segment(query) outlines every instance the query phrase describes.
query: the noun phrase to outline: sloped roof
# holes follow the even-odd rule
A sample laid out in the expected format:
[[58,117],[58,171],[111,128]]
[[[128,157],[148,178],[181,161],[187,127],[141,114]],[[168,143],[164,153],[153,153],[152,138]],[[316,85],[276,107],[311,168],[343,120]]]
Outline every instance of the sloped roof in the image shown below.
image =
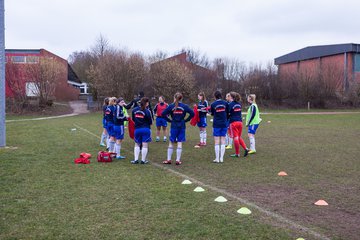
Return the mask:
[[279,57],[274,59],[276,65],[306,60],[317,58],[334,55],[346,53],[360,53],[360,44],[349,43],[347,44],[321,45],[317,46],[310,46],[290,53]]
[[73,82],[82,83],[81,81],[75,72],[70,65],[69,63],[68,65],[68,80]]

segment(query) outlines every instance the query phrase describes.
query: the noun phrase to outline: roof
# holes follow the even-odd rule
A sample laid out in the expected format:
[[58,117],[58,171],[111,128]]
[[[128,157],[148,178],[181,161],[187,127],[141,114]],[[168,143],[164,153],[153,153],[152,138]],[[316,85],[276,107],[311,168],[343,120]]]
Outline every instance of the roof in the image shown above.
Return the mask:
[[40,49],[5,49],[5,53],[20,54],[38,54],[40,53]]
[[349,43],[347,44],[321,45],[317,46],[310,46],[290,53],[279,57],[274,59],[276,65],[306,60],[317,58],[334,55],[346,53],[360,53],[360,44]]
[[82,83],[81,81],[75,72],[69,64],[68,65],[68,80],[73,82]]

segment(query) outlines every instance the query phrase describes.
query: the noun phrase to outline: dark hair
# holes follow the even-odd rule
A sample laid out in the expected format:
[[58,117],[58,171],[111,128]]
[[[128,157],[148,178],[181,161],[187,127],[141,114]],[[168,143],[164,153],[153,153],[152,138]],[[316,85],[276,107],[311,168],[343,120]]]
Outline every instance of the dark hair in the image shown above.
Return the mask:
[[146,109],[146,103],[150,102],[149,101],[149,98],[145,97],[143,97],[142,99],[141,97],[140,103],[141,109],[144,110]]
[[144,97],[144,92],[142,91],[141,90],[138,94],[139,97],[142,98]]
[[220,91],[218,90],[214,92],[214,95],[215,99],[221,99],[222,97],[222,95]]
[[179,104],[180,101],[182,100],[183,96],[180,92],[178,92],[174,95],[175,101],[175,107],[177,108]]
[[202,96],[202,102],[205,102],[206,100],[205,93],[203,92],[201,92],[197,95]]
[[234,100],[234,101],[239,102],[241,101],[241,97],[239,93],[233,91],[229,93],[230,95]]
[[105,106],[109,105],[109,97],[106,97],[104,100],[103,106],[104,105]]
[[123,97],[119,97],[116,101],[116,104],[118,104],[125,99],[121,98]]

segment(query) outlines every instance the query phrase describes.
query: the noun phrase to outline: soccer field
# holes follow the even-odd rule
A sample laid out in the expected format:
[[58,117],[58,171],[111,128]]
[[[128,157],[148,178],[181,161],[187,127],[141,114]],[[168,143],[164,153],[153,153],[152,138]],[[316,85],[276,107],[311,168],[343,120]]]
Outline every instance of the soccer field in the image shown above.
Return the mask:
[[[214,150],[210,127],[208,127],[208,146],[200,149],[192,148],[198,141],[198,128],[187,126],[187,142],[183,145],[182,166],[160,164],[166,157],[167,143],[151,143],[149,147],[149,165],[130,165],[133,154],[133,142],[126,134],[121,153],[128,158],[104,164],[96,162],[96,155],[99,150],[99,138],[101,131],[101,114],[93,114],[37,121],[7,122],[7,145],[18,149],[0,149],[0,218],[0,239],[296,239],[301,237],[307,239],[357,239],[360,234],[360,201],[360,165],[359,161],[360,137],[360,114],[318,115],[262,115],[263,121],[256,135],[257,153],[246,158],[233,159],[226,157],[224,164],[213,164]],[[89,165],[74,165],[73,160],[82,152],[90,152],[93,156]],[[241,215],[236,212],[241,207],[247,207],[252,211],[252,215]],[[327,201],[330,206],[317,206],[313,203],[320,199]],[[219,196],[224,196],[229,202],[221,203],[213,201]],[[181,185],[182,181],[187,178],[193,181],[193,185]],[[196,186],[202,186],[206,192],[193,192]],[[285,170],[289,176],[279,177],[277,173]],[[247,135],[243,132],[243,136],[248,145]],[[227,150],[227,156],[232,152]]]

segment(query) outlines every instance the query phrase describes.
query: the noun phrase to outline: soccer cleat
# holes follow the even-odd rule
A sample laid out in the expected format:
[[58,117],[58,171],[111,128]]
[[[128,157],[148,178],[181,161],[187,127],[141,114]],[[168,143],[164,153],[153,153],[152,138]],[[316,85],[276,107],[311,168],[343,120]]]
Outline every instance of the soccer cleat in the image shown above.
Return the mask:
[[133,160],[132,159],[131,164],[138,164],[140,162],[137,160]]
[[219,160],[215,160],[217,159],[213,160],[213,163],[219,163]]
[[200,143],[200,145],[201,147],[205,147],[206,145],[206,143],[202,142],[204,143]]
[[148,164],[150,162],[147,160],[143,160],[139,163],[144,164]]
[[250,150],[249,149],[248,154],[255,154],[256,152],[256,150]]
[[228,145],[224,148],[227,149],[232,149],[232,145]]
[[156,138],[156,142],[159,142],[160,140],[160,138]]
[[167,142],[167,141],[166,137],[164,140],[163,138],[163,142]]
[[247,149],[244,150],[244,156],[243,154],[244,157],[248,156],[249,150]]
[[123,156],[119,155],[121,156],[116,156],[116,160],[117,159],[121,160],[126,158],[127,157]]
[[180,161],[176,161],[176,165],[181,165],[183,163]]
[[171,160],[166,160],[161,163],[165,164],[171,164]]
[[240,157],[239,154],[231,154],[230,157],[240,158],[238,157]]
[[102,147],[106,147],[106,144],[102,143],[100,143],[101,148]]

